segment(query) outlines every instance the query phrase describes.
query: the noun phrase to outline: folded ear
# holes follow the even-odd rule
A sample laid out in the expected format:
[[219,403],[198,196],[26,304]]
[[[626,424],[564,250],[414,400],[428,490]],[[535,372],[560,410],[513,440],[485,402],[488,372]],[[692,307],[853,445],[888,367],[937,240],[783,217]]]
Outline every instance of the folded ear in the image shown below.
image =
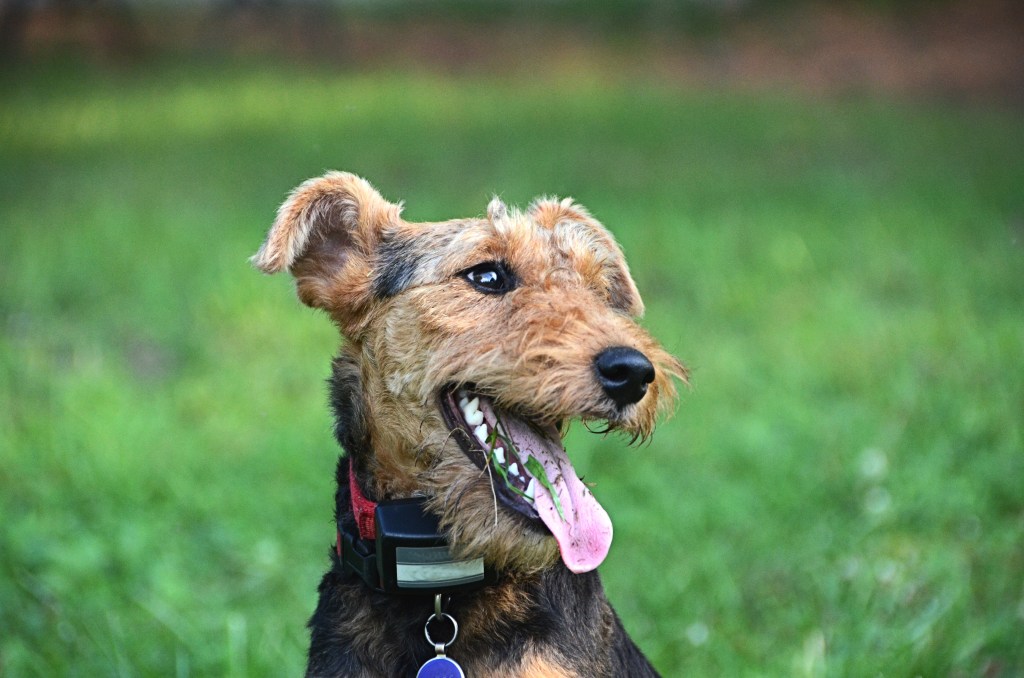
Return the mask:
[[621,249],[612,234],[582,206],[575,203],[569,198],[559,200],[551,198],[542,198],[533,202],[528,211],[532,219],[541,226],[554,230],[562,223],[580,224],[588,228],[594,239],[595,247],[608,253],[603,262],[604,276],[606,280],[608,301],[611,306],[635,318],[643,316],[645,308],[638,290],[632,278]]
[[400,223],[401,206],[388,202],[365,180],[351,173],[330,172],[321,177],[308,180],[296,188],[282,205],[264,243],[250,261],[263,272],[272,273],[288,270],[295,279],[299,298],[307,305],[324,309],[336,316],[352,311],[356,301],[366,292],[368,260],[374,251],[386,226]]

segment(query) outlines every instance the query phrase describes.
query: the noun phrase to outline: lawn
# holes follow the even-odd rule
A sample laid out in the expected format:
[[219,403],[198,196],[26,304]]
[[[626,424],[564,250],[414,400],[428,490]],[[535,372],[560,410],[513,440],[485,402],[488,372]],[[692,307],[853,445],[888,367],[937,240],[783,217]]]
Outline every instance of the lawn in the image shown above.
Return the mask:
[[667,676],[1024,676],[1024,116],[1018,111],[853,98],[824,101],[796,95],[697,91],[644,82],[350,73],[286,66],[151,66],[111,70],[76,65],[0,73],[0,673],[6,676],[284,676],[302,673],[308,619],[331,542],[333,444],[324,381],[338,339],[328,321],[296,303],[288,280],[263,277],[247,265],[287,190],[326,169],[356,170],[419,221],[481,213],[493,193],[520,205],[540,194],[570,195],[590,208],[619,237],[649,308],[644,324],[693,369],[693,385],[647,447],[573,430],[568,448],[616,523],[616,541],[600,573],[635,640]]

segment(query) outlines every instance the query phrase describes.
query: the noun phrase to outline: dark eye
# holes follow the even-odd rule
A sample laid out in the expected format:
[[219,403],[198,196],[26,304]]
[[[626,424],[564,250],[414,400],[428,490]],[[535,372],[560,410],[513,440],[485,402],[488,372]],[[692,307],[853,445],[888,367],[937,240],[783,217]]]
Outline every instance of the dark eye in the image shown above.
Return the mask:
[[463,272],[462,276],[480,292],[494,294],[503,294],[514,288],[514,279],[501,262],[486,262],[473,267]]

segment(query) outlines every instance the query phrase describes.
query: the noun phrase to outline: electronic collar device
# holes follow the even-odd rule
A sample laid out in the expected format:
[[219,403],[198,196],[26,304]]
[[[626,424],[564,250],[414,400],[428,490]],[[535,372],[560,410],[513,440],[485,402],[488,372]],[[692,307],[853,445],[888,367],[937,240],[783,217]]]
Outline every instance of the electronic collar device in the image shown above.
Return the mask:
[[372,588],[383,593],[424,595],[470,590],[496,582],[494,572],[485,566],[483,558],[456,560],[450,553],[447,542],[441,534],[437,517],[425,510],[425,498],[400,499],[374,503],[364,497],[355,480],[355,475],[350,467],[350,486],[357,527],[346,527],[339,521],[336,551],[344,566],[360,576]]

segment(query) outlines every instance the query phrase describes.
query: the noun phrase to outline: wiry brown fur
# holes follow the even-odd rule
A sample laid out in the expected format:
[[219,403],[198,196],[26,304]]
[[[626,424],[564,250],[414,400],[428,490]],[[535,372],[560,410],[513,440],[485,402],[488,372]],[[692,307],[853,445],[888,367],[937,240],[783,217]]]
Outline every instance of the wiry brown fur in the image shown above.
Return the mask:
[[[685,369],[634,322],[644,308],[620,250],[608,230],[572,200],[540,199],[522,213],[493,200],[485,217],[417,224],[401,219],[401,206],[387,202],[364,180],[351,174],[332,172],[299,186],[282,206],[263,246],[252,261],[267,273],[290,271],[302,302],[327,312],[347,340],[335,364],[335,383],[346,383],[342,417],[351,429],[339,435],[355,461],[359,481],[367,494],[377,500],[423,495],[440,518],[453,549],[460,556],[481,556],[504,575],[503,584],[480,595],[490,604],[465,606],[475,633],[490,628],[497,633],[531,605],[508,582],[532,581],[561,566],[554,539],[542,529],[524,529],[522,518],[496,505],[490,477],[464,454],[440,414],[438,393],[452,385],[471,384],[499,407],[545,424],[592,419],[641,440],[651,434],[658,414],[668,408],[676,396],[672,377],[685,378]],[[657,369],[644,399],[621,408],[611,402],[594,377],[593,357],[611,345],[639,349]],[[530,646],[511,664],[476,663],[477,675],[586,675],[589,669],[556,648]],[[503,295],[484,295],[468,284],[461,274],[475,264],[503,261],[517,278],[517,288]],[[366,660],[387,668],[388,650],[371,636],[395,633],[369,619],[359,621]],[[360,589],[322,588],[321,608],[326,599],[355,610]],[[608,635],[620,628],[610,608],[598,614]]]

